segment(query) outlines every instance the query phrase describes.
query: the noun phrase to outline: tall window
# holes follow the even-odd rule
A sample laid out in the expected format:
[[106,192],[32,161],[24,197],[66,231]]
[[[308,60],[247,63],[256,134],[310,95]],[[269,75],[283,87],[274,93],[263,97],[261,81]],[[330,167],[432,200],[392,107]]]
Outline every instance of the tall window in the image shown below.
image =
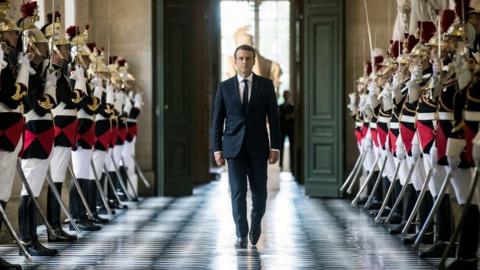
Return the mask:
[[75,19],[76,13],[75,4],[75,0],[65,0],[64,5],[65,9],[64,12],[65,24],[64,22],[65,27],[71,27],[69,26],[75,25]]
[[262,56],[279,64],[282,70],[282,74],[278,89],[280,93],[289,88],[289,83],[290,72],[289,68],[290,40],[290,1],[286,0],[262,0],[259,6],[254,5],[256,1],[243,1],[221,0],[221,47],[222,69],[222,80],[228,77],[230,66],[229,62],[235,49],[235,32],[240,28],[246,26],[250,26],[249,34],[255,37],[255,45]]

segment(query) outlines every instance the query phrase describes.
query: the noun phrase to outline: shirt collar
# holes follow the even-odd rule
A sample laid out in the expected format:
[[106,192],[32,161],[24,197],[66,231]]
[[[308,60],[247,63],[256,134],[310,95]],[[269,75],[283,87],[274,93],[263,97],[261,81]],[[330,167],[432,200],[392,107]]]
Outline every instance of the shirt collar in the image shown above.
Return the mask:
[[238,82],[241,82],[245,79],[246,79],[250,82],[252,82],[253,76],[253,71],[247,78],[244,78],[238,74],[237,75]]

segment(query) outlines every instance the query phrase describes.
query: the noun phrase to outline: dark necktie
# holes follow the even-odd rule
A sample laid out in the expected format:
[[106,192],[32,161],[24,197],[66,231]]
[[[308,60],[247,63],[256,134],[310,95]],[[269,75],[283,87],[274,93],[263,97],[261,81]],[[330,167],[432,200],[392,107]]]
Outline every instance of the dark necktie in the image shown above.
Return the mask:
[[245,79],[242,81],[244,86],[242,100],[242,106],[244,114],[246,113],[248,105],[248,81],[249,80]]

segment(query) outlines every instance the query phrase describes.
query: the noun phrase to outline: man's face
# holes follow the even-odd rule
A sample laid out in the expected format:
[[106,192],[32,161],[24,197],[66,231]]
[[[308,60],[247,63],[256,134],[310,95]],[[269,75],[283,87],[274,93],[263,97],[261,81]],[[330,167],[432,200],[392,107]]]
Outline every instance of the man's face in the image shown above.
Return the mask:
[[235,64],[237,68],[241,74],[249,75],[252,71],[254,64],[255,64],[254,53],[250,51],[244,50],[238,50],[235,57]]

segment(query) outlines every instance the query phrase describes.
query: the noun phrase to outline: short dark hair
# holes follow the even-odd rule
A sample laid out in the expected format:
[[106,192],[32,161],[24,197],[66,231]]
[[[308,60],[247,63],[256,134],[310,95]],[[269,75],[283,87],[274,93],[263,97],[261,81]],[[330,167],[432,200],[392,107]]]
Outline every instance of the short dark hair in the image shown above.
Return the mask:
[[255,59],[256,54],[255,50],[252,46],[244,44],[245,45],[241,45],[237,47],[234,53],[234,57],[236,60],[236,57],[237,51],[241,50],[250,51],[253,53],[253,59]]

